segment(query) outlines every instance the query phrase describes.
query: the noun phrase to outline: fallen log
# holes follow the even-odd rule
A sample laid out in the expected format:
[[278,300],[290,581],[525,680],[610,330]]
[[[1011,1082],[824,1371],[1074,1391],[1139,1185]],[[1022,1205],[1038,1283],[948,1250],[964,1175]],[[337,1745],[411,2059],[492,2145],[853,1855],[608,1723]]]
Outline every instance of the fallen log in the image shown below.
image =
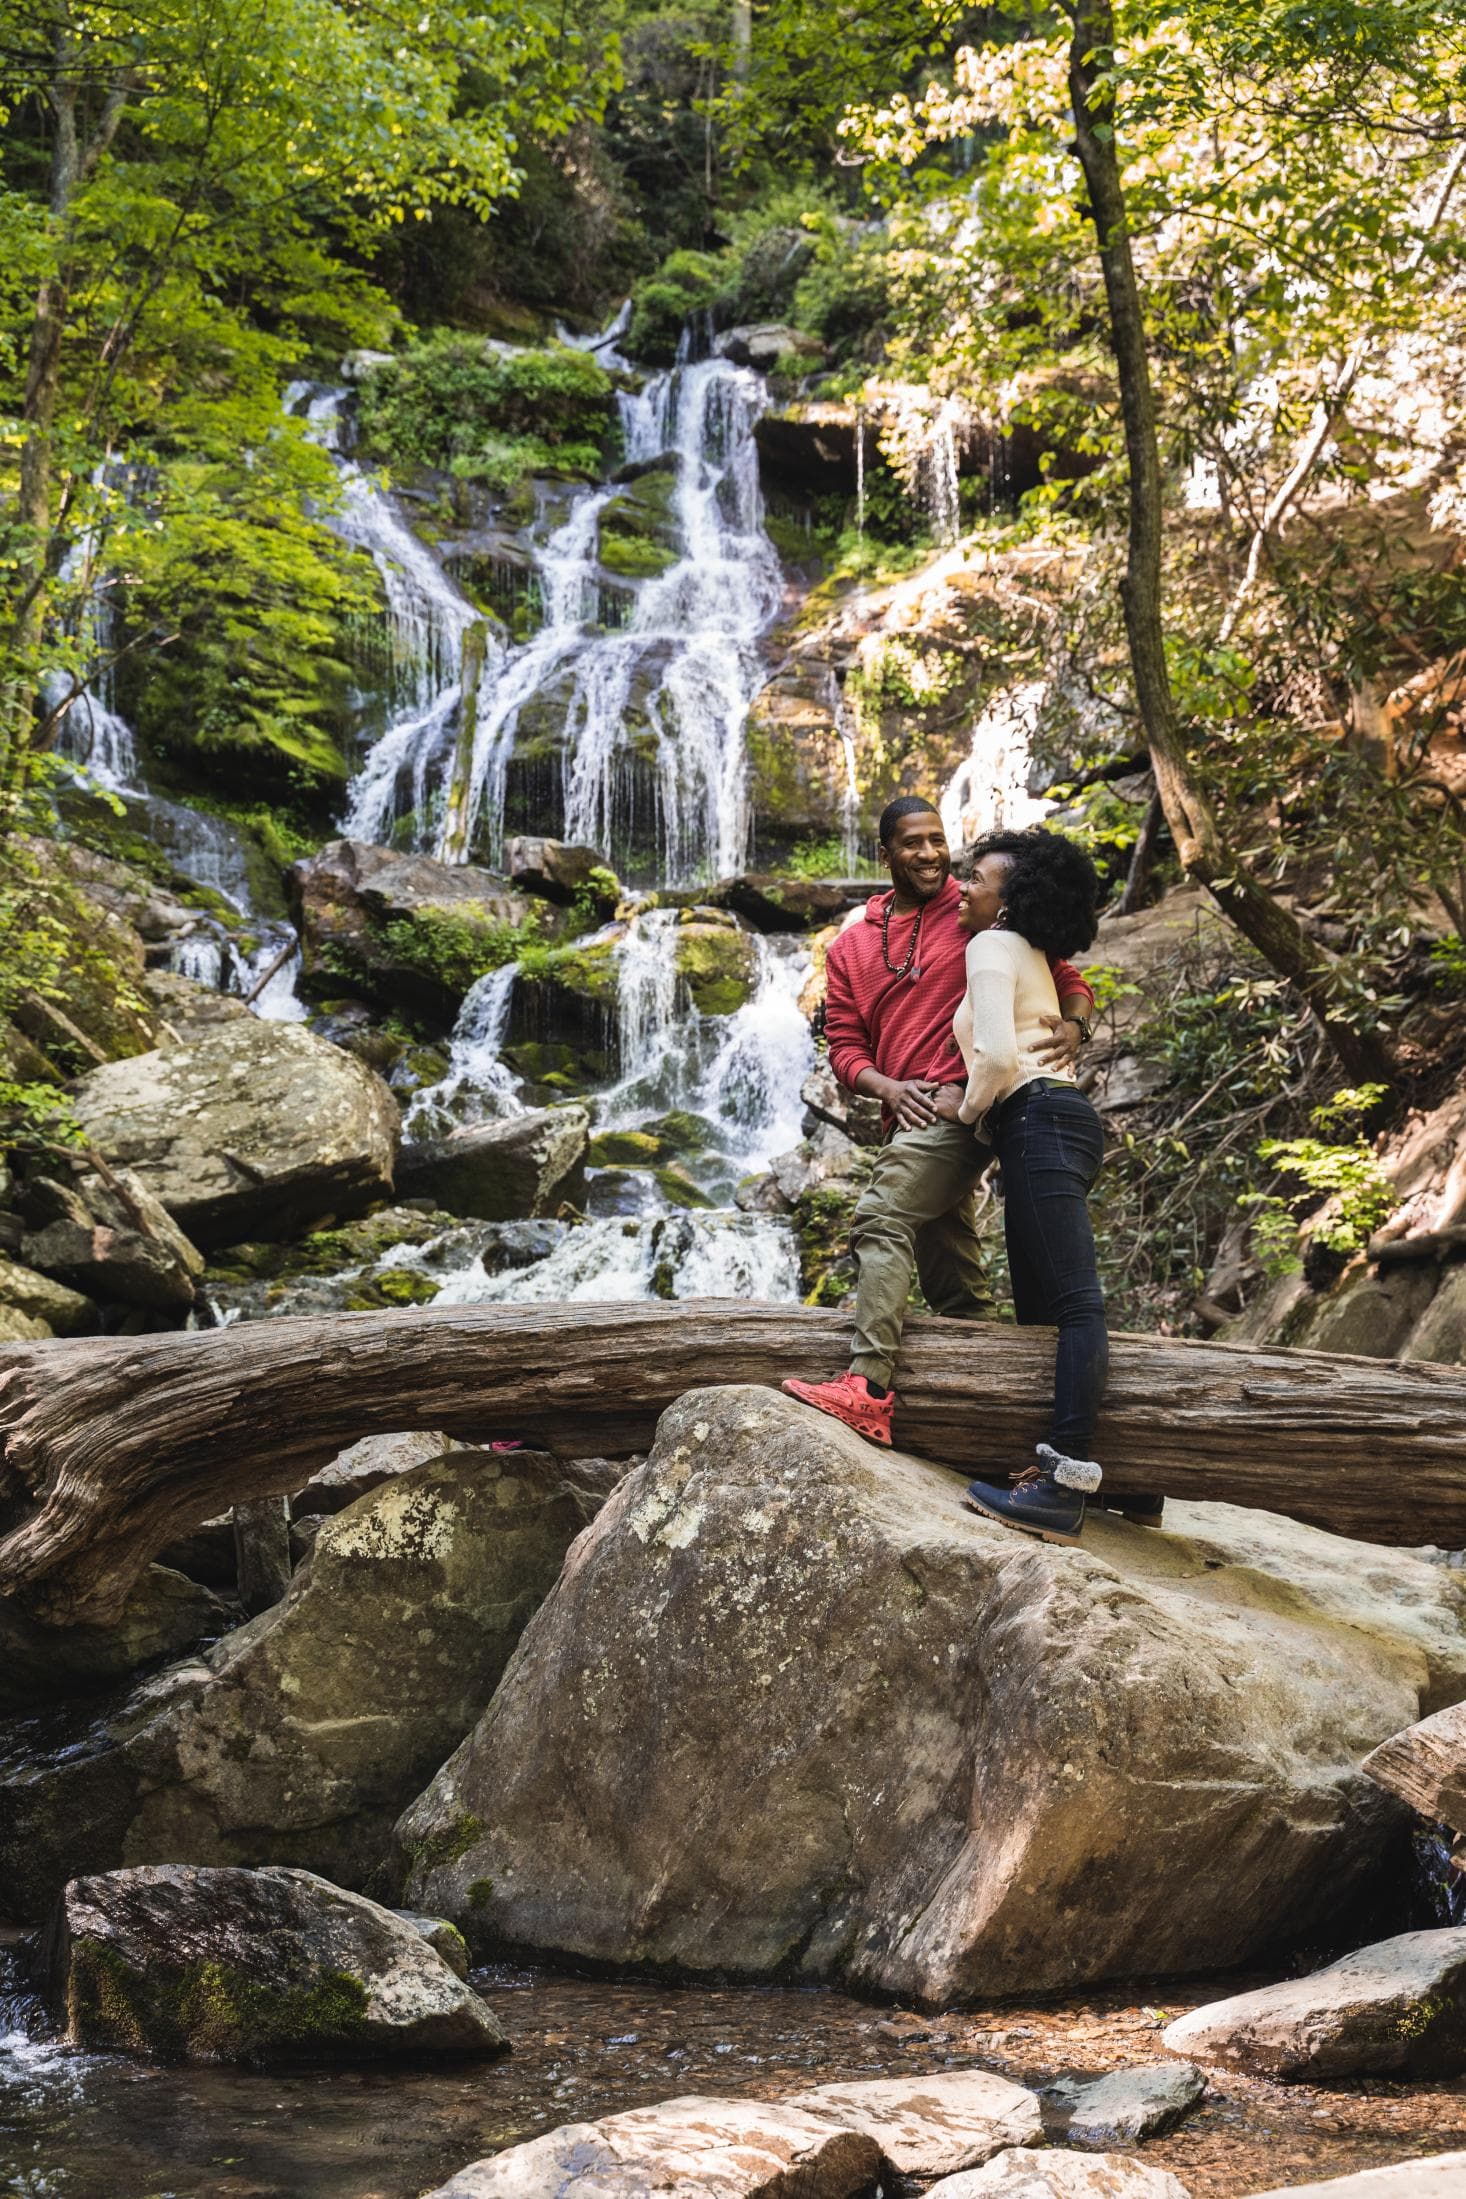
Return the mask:
[[[469,1439],[516,1433],[564,1456],[629,1453],[649,1445],[661,1410],[690,1388],[837,1370],[848,1358],[850,1326],[840,1313],[766,1303],[690,1301],[470,1307],[277,1319],[214,1331],[20,1345],[0,1350],[0,1589],[47,1623],[107,1622],[144,1563],[169,1540],[238,1502],[295,1490],[345,1445],[368,1434],[428,1427]],[[1466,1369],[1132,1336],[1113,1339],[1111,1382],[1097,1446],[1109,1489],[1159,1487],[1172,1494],[1257,1505],[1369,1540],[1466,1545]],[[909,1321],[898,1379],[897,1442],[964,1471],[1022,1463],[1043,1433],[1053,1369],[1053,1332],[922,1318]]]
[[1367,1775],[1429,1820],[1445,1823],[1458,1838],[1466,1831],[1466,1702],[1448,1707],[1390,1737],[1365,1758],[1362,1767]]

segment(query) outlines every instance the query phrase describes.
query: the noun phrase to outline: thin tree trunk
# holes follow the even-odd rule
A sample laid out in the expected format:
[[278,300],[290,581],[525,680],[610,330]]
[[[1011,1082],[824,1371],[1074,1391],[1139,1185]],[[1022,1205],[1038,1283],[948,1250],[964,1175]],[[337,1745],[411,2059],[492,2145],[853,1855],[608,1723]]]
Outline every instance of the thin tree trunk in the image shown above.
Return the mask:
[[1121,915],[1133,914],[1145,906],[1157,852],[1161,827],[1164,822],[1164,812],[1160,796],[1157,790],[1150,798],[1135,846],[1117,913]]
[[[52,1624],[113,1619],[142,1566],[168,1542],[233,1504],[296,1490],[344,1447],[365,1435],[424,1426],[471,1440],[518,1434],[565,1456],[624,1455],[650,1445],[661,1410],[691,1388],[736,1383],[766,1384],[846,1363],[850,1332],[844,1315],[782,1304],[698,1301],[477,1307],[271,1320],[205,1332],[13,1346],[0,1350],[0,1522],[0,1589]],[[1466,1370],[1123,1335],[1114,1339],[1110,1387],[1096,1443],[1110,1489],[1160,1487],[1170,1494],[1256,1504],[1376,1541],[1466,1543]],[[898,1371],[897,1442],[967,1472],[1026,1464],[1046,1428],[1055,1357],[1052,1331],[912,1318]]]
[[1132,252],[1110,89],[1104,79],[1115,46],[1111,0],[1079,0],[1074,9],[1069,74],[1077,146],[1098,241],[1119,378],[1129,473],[1129,535],[1127,567],[1121,590],[1134,687],[1164,813],[1183,868],[1211,891],[1223,912],[1277,973],[1294,984],[1328,1034],[1342,1065],[1355,1081],[1394,1084],[1396,1072],[1390,1052],[1376,1032],[1358,1030],[1339,1013],[1335,967],[1284,907],[1258,883],[1227,844],[1181,738],[1165,653],[1162,602],[1163,480],[1143,305]]

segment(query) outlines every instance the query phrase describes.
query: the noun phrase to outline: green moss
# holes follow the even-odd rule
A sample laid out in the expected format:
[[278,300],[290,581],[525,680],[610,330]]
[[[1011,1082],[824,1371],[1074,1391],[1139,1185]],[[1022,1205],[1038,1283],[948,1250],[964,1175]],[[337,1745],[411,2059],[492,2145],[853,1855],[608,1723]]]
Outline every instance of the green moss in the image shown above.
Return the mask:
[[665,1149],[656,1137],[640,1131],[609,1131],[600,1134],[591,1140],[587,1153],[587,1162],[594,1167],[634,1167],[651,1165],[664,1156]]
[[474,1847],[482,1835],[482,1825],[473,1813],[464,1812],[416,1842],[409,1852],[408,1877],[413,1878],[447,1868]]
[[484,905],[467,899],[448,908],[422,907],[409,918],[393,918],[380,927],[379,937],[394,961],[431,978],[450,992],[466,993],[478,978],[517,959],[525,945],[539,938],[538,922],[532,917],[520,926],[502,922]]
[[752,997],[756,975],[756,952],[752,938],[744,932],[723,926],[683,923],[678,929],[676,963],[698,1013],[707,1016],[724,1016],[735,1012]]
[[675,1154],[691,1154],[717,1147],[720,1141],[714,1125],[705,1117],[687,1110],[672,1110],[648,1123],[645,1130]]
[[494,1886],[493,1878],[483,1877],[471,1881],[467,1890],[467,1898],[470,1909],[479,1910],[486,1908],[493,1896]]
[[423,1274],[402,1268],[386,1270],[373,1279],[373,1286],[380,1297],[390,1305],[417,1305],[429,1303],[438,1295],[441,1285]]
[[363,1980],[348,1971],[326,1971],[310,1985],[274,1986],[233,1965],[206,1958],[177,1970],[135,1971],[114,1948],[83,1940],[73,1947],[69,1998],[71,2019],[88,2043],[109,2044],[171,2060],[256,2061],[328,2050],[359,2035],[365,2025],[369,1995]]
[[666,1167],[655,1170],[655,1181],[665,1197],[674,1204],[685,1208],[710,1209],[717,1203],[699,1188],[680,1168]]
[[603,532],[599,552],[600,562],[609,571],[620,577],[635,579],[656,577],[677,562],[678,552],[660,543],[626,534],[608,534]]

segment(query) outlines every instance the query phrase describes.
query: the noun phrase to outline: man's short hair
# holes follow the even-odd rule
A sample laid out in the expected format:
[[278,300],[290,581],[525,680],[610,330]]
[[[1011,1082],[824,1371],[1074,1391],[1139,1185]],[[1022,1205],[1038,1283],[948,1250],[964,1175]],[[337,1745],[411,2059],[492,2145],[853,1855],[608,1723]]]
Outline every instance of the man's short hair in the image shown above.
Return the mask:
[[909,816],[921,813],[939,814],[936,805],[928,799],[911,795],[907,795],[892,800],[881,813],[878,828],[878,839],[881,846],[887,846],[891,832],[899,822]]

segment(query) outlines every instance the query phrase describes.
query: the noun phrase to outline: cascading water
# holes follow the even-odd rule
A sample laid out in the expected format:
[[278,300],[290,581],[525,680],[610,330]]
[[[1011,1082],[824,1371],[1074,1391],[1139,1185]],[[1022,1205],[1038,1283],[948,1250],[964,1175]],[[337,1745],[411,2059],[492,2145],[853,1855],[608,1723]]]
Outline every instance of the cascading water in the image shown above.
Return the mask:
[[501,1057],[507,1032],[518,968],[511,963],[479,979],[464,998],[453,1033],[447,1073],[440,1082],[415,1094],[404,1119],[404,1133],[408,1138],[441,1137],[462,1121],[480,1121],[523,1112],[516,1077]]
[[[662,457],[673,478],[668,507],[681,549],[672,566],[655,578],[625,583],[633,600],[628,622],[610,633],[595,628],[601,593],[597,529],[616,486],[581,492],[564,521],[532,552],[542,610],[541,629],[517,649],[496,648],[479,681],[472,757],[456,843],[479,842],[495,860],[501,844],[507,773],[523,711],[548,697],[565,731],[563,837],[617,854],[627,844],[626,787],[631,721],[639,712],[653,735],[660,876],[671,881],[738,870],[745,859],[748,827],[744,727],[748,705],[763,675],[758,641],[778,610],[782,592],[777,556],[764,530],[753,427],[764,404],[763,383],[752,371],[713,359],[673,368],[618,399],[627,469],[652,469]],[[338,457],[347,502],[332,524],[373,554],[388,585],[394,658],[424,666],[423,681],[371,752],[352,789],[345,829],[355,836],[383,840],[409,808],[418,846],[433,845],[447,776],[459,703],[458,658],[473,612],[420,544],[412,562],[397,539],[407,532],[389,502],[349,460]],[[312,403],[311,414],[334,437],[340,399],[335,393]]]
[[1048,692],[1047,681],[1021,682],[995,695],[974,724],[969,754],[941,796],[940,813],[949,841],[955,850],[987,832],[1000,829],[1023,829],[1048,815],[1048,801],[1030,794],[1028,786],[1033,739]]
[[[83,658],[81,677],[85,683],[73,697],[72,682],[62,673],[52,673],[43,683],[43,699],[49,711],[65,707],[56,742],[57,753],[90,775],[96,783],[114,794],[136,790],[139,782],[139,763],[134,730],[116,710],[112,664],[115,658],[114,612],[105,577],[94,570],[98,535],[90,529],[82,533],[64,557],[58,577],[63,586],[80,586],[77,627]],[[93,475],[93,487],[105,486],[106,467]]]

